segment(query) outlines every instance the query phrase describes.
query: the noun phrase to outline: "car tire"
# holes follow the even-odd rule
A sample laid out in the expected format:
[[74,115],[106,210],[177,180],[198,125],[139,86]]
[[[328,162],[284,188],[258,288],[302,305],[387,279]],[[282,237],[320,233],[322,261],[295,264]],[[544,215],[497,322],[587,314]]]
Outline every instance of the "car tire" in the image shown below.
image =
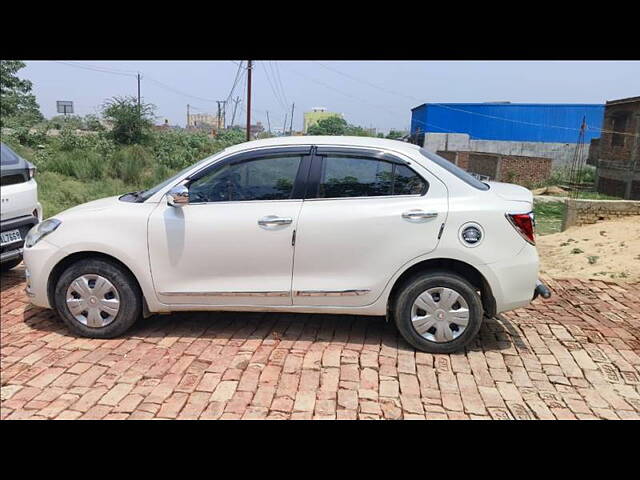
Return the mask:
[[7,272],[12,269],[18,265],[22,262],[22,258],[19,258],[0,264],[0,271],[4,273],[5,272]]
[[96,258],[80,260],[68,267],[60,276],[55,286],[54,297],[55,308],[62,319],[72,332],[80,336],[103,339],[117,337],[126,331],[140,318],[142,310],[142,294],[136,281],[130,273],[114,262]]
[[474,339],[480,329],[484,313],[480,296],[475,288],[462,277],[454,273],[445,271],[435,271],[418,275],[410,279],[402,286],[396,299],[393,311],[397,328],[405,340],[418,350],[430,353],[449,353],[461,350]]

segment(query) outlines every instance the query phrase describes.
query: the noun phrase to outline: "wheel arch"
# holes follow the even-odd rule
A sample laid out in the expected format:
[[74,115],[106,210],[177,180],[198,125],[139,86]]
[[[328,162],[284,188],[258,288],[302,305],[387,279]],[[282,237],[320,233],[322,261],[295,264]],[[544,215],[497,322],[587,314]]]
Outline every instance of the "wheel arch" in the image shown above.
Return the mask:
[[102,259],[113,263],[117,265],[127,272],[134,280],[138,288],[142,295],[143,309],[146,313],[148,309],[145,293],[139,280],[133,271],[127,265],[117,258],[111,255],[97,251],[80,251],[68,255],[61,259],[52,269],[47,282],[47,297],[50,305],[55,305],[54,298],[56,284],[62,274],[69,266],[78,261],[86,259]]
[[392,287],[388,298],[387,307],[387,312],[391,311],[398,293],[402,286],[419,274],[430,271],[448,271],[458,274],[470,282],[480,293],[483,308],[486,316],[493,317],[496,313],[496,301],[490,286],[488,282],[481,272],[468,263],[460,260],[448,258],[437,258],[424,260],[412,265],[403,272],[395,281]]

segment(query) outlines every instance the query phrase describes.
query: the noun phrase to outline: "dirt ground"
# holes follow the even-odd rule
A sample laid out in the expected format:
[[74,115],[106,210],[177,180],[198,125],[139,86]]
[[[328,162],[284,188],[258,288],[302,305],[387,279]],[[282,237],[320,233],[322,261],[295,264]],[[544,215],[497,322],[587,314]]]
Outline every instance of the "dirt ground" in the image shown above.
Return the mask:
[[541,262],[541,272],[554,277],[571,277],[585,279],[589,278],[602,280],[611,279],[624,282],[640,282],[640,217],[636,216],[577,227],[573,227],[563,232],[537,237],[537,246]]

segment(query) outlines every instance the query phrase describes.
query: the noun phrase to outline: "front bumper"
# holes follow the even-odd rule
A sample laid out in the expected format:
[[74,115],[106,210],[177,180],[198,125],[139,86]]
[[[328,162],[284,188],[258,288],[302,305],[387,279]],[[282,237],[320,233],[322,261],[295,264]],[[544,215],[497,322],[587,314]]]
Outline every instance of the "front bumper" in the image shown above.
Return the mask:
[[33,247],[24,249],[23,254],[23,258],[25,266],[26,287],[25,291],[30,298],[31,303],[39,307],[47,308],[51,308],[48,296],[48,279],[55,265],[67,255],[65,251],[50,243],[45,238],[36,243]]
[[11,261],[15,259],[21,258],[23,254],[23,248],[19,248],[5,251],[0,254],[0,263],[3,263]]

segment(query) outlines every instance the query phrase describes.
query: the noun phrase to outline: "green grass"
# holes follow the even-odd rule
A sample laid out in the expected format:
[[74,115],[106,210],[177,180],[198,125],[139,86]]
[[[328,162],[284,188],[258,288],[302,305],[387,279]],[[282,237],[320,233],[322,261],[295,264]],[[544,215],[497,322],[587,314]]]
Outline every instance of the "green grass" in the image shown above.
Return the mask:
[[577,199],[603,200],[623,200],[623,198],[604,194],[596,192],[582,191],[584,192],[578,192]]
[[534,202],[534,211],[536,222],[536,233],[539,235],[545,235],[561,231],[562,221],[565,208],[564,202]]
[[92,200],[121,194],[136,190],[138,186],[125,184],[122,180],[109,178],[98,180],[81,181],[72,177],[65,176],[54,172],[44,172],[37,176],[38,190],[38,197],[43,206],[43,216],[48,218],[62,211],[72,207]]

